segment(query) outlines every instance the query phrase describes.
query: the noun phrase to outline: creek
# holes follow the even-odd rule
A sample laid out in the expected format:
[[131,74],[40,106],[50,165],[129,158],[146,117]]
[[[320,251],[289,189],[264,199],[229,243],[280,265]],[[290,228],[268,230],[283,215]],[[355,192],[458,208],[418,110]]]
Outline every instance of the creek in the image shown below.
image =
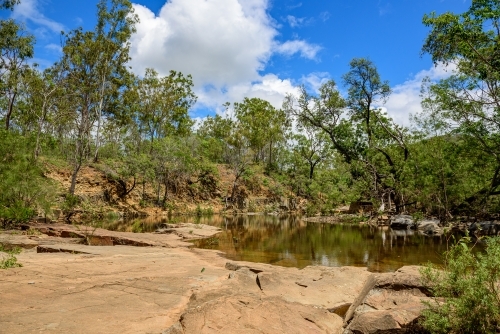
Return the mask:
[[309,265],[319,265],[336,267],[343,266],[367,267],[371,272],[392,272],[405,265],[421,265],[430,262],[441,265],[443,252],[449,248],[450,238],[445,236],[425,236],[410,230],[392,230],[386,227],[379,228],[351,223],[326,224],[306,222],[295,216],[282,217],[261,215],[215,216],[210,217],[176,217],[172,219],[155,219],[135,220],[131,222],[122,221],[106,224],[105,228],[113,230],[143,232],[152,232],[166,223],[200,223],[220,227],[222,232],[211,238],[193,241],[194,247],[223,251],[225,257],[232,260],[267,263],[281,266],[303,268]]

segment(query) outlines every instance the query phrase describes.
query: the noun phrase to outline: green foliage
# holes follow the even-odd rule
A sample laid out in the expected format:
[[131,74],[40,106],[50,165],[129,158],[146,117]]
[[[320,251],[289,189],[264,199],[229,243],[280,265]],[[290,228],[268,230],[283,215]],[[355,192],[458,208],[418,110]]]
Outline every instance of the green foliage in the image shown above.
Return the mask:
[[158,73],[152,69],[147,69],[144,78],[139,80],[133,85],[129,94],[133,100],[133,106],[137,114],[136,117],[144,127],[145,134],[149,137],[151,144],[156,139],[163,138],[174,135],[184,135],[188,134],[193,123],[188,114],[189,109],[193,106],[196,101],[196,97],[192,91],[193,83],[192,79],[190,75],[185,76],[180,72],[171,71],[169,75],[165,77],[158,77]]
[[[164,76],[147,68],[143,77],[136,77],[128,69],[130,41],[138,19],[129,0],[99,0],[97,7],[96,27],[92,30],[76,29],[62,35],[63,53],[61,60],[42,72],[27,63],[33,56],[34,38],[12,19],[0,21],[0,103],[7,133],[0,133],[0,218],[4,222],[20,222],[50,208],[52,192],[40,166],[45,162],[71,161],[72,175],[69,193],[74,195],[78,173],[94,159],[94,167],[100,168],[116,186],[119,199],[124,199],[135,190],[141,189],[140,206],[155,205],[172,211],[171,197],[186,193],[195,203],[218,196],[227,196],[235,203],[245,201],[246,191],[261,193],[263,184],[274,198],[292,195],[309,199],[308,214],[330,214],[335,207],[357,200],[370,200],[376,205],[394,203],[397,211],[412,210],[439,216],[443,221],[454,215],[472,213],[487,216],[500,210],[500,129],[499,99],[500,58],[498,50],[500,7],[496,1],[474,0],[466,14],[429,14],[424,17],[424,24],[431,29],[423,48],[438,63],[454,63],[457,69],[449,78],[435,82],[425,79],[422,91],[424,112],[413,119],[418,131],[397,125],[381,108],[391,93],[389,84],[381,78],[374,63],[366,58],[354,58],[342,78],[343,94],[334,81],[325,82],[316,93],[301,87],[299,97],[287,96],[281,110],[261,98],[244,98],[240,102],[224,104],[226,114],[205,118],[193,135],[194,120],[188,114],[198,99],[193,92],[194,82],[191,75],[173,71]],[[221,195],[220,180],[216,164],[226,164],[231,171],[233,184],[229,194]],[[67,196],[61,208],[69,212],[77,205],[101,216],[104,211],[92,209],[94,203]],[[0,0],[0,8],[11,10],[18,0]]]
[[49,213],[52,202],[54,189],[50,182],[43,175],[43,170],[40,165],[33,161],[32,148],[30,140],[15,133],[2,130],[0,130],[0,164],[0,201],[0,220],[6,223],[17,223],[26,221],[33,217],[38,211],[42,212]]
[[[453,136],[454,141],[459,140],[462,147],[476,157],[468,161],[469,166],[458,165],[459,168],[442,166],[443,173],[469,172],[473,182],[467,182],[468,189],[459,189],[463,194],[460,205],[455,205],[461,210],[473,210],[478,207],[483,208],[496,196],[500,195],[500,162],[498,158],[500,152],[499,119],[499,109],[495,106],[499,98],[498,84],[500,80],[498,44],[500,33],[497,27],[500,16],[500,7],[498,1],[482,0],[474,0],[467,12],[461,14],[447,13],[440,15],[433,13],[424,16],[423,23],[431,29],[423,47],[422,51],[431,55],[435,63],[455,64],[457,70],[449,77],[434,83],[427,80],[423,90],[425,99],[423,103],[426,113],[426,119],[431,121],[433,130],[445,132]],[[471,92],[482,92],[479,94],[471,94]],[[479,172],[477,178],[473,171]]]
[[79,197],[75,195],[70,194],[66,194],[65,199],[63,203],[61,208],[65,211],[68,212],[70,212],[76,208],[80,203],[81,202]]
[[0,245],[0,269],[6,269],[11,268],[22,267],[22,264],[18,263],[16,258],[15,255],[20,254],[21,250],[20,248],[15,248],[11,250],[8,250],[4,249],[2,245]]
[[198,204],[194,212],[195,216],[199,218],[202,217],[208,217],[213,216],[214,213],[212,208],[201,208],[200,204],[199,206]]
[[133,223],[131,228],[133,233],[143,233],[144,231],[144,225],[141,221],[137,220],[136,219]]
[[318,205],[317,204],[312,202],[308,202],[305,209],[305,213],[306,217],[311,217],[316,215],[319,211]]
[[[27,61],[34,56],[34,36],[23,30],[21,26],[12,19],[0,20],[0,98],[5,107],[5,129],[9,130],[20,90],[20,84],[25,73],[28,69]],[[0,7],[7,8],[11,8],[16,1],[7,0],[0,3]]]
[[462,239],[448,251],[444,255],[444,269],[435,268],[430,265],[422,270],[423,280],[435,297],[433,302],[426,303],[427,308],[423,313],[424,319],[422,323],[425,328],[433,333],[498,333],[500,322],[500,301],[499,297],[500,265],[500,238],[496,237],[486,239],[486,252],[475,252],[470,245],[471,239],[467,237]]
[[0,8],[3,9],[8,9],[13,10],[14,6],[20,3],[20,0],[3,0],[1,1],[0,2]]

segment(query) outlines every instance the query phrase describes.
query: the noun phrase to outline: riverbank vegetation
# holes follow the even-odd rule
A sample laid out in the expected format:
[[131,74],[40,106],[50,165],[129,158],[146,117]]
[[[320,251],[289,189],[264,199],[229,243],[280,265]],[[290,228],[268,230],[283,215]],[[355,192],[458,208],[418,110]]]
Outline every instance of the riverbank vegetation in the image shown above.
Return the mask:
[[427,308],[423,313],[422,325],[432,333],[497,333],[500,320],[500,302],[498,296],[498,283],[500,276],[498,269],[500,268],[500,239],[496,237],[486,239],[486,249],[484,253],[473,251],[471,237],[465,237],[444,254],[444,268],[437,269],[432,266],[425,267],[422,272],[425,283],[430,289],[435,301],[426,303]]
[[[277,201],[306,199],[308,212],[329,214],[339,205],[360,200],[373,202],[376,209],[399,212],[418,211],[447,221],[458,215],[490,216],[500,210],[500,113],[498,31],[494,28],[500,19],[500,7],[493,1],[474,1],[469,11],[463,14],[426,15],[423,23],[431,29],[422,51],[431,55],[436,64],[447,64],[451,76],[436,82],[426,79],[422,82],[423,112],[415,116],[410,128],[395,123],[382,108],[391,93],[390,85],[378,72],[375,64],[369,58],[355,58],[340,82],[327,81],[316,92],[301,87],[300,94],[287,96],[281,109],[260,98],[246,98],[242,101],[224,105],[225,112],[196,122],[189,115],[197,101],[191,75],[174,71],[163,75],[150,68],[138,76],[128,69],[130,36],[135,32],[136,17],[128,0],[102,0],[97,6],[97,23],[93,31],[78,29],[62,34],[62,58],[51,66],[43,69],[33,63],[35,38],[12,18],[0,21],[0,115],[3,125],[0,133],[0,218],[4,224],[24,221],[58,208],[69,215],[84,202],[78,191],[78,180],[83,169],[90,166],[101,171],[114,186],[114,192],[103,191],[102,198],[112,203],[112,198],[125,199],[134,191],[140,193],[140,207],[156,207],[167,211],[172,209],[172,198],[182,194],[198,202],[215,198],[227,205],[248,205],[248,195],[266,186],[266,197]],[[48,178],[48,170],[54,166],[69,170],[67,190]],[[227,189],[220,186],[219,165],[230,171],[231,186]],[[3,10],[10,10],[17,2],[1,1]]]

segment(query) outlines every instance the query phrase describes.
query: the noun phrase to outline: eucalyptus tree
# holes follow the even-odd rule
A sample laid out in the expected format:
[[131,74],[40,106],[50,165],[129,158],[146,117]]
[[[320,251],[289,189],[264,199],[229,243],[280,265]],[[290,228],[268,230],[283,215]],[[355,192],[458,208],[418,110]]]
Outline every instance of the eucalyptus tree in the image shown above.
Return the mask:
[[102,0],[97,4],[98,12],[98,21],[95,30],[94,40],[96,49],[94,50],[99,56],[96,63],[95,73],[99,85],[97,110],[96,149],[94,156],[94,161],[97,161],[100,144],[100,140],[103,111],[107,111],[111,115],[113,110],[105,110],[105,102],[118,96],[120,88],[124,87],[130,78],[126,65],[129,60],[130,37],[135,31],[135,24],[139,22],[138,16],[134,14],[132,3],[128,0]]
[[347,118],[346,106],[346,102],[338,90],[335,82],[331,80],[321,85],[317,95],[309,93],[303,85],[300,89],[300,96],[297,98],[290,94],[286,96],[283,104],[283,108],[290,117],[294,117],[300,124],[308,124],[325,132],[331,141],[334,148],[340,153],[347,163],[350,163],[358,158],[359,152],[362,148],[363,143],[359,140],[361,137],[357,130]]
[[354,58],[350,63],[350,70],[342,78],[345,86],[348,90],[347,107],[353,120],[359,120],[364,123],[365,131],[368,138],[368,146],[372,147],[372,141],[373,133],[371,125],[372,120],[372,113],[376,108],[385,103],[391,92],[390,87],[387,81],[381,81],[380,77],[377,70],[372,61],[365,58]]
[[65,109],[61,105],[62,96],[64,92],[62,84],[62,80],[61,73],[53,68],[49,68],[41,72],[36,69],[29,69],[25,74],[23,82],[23,101],[25,105],[25,110],[23,117],[22,123],[33,126],[32,132],[35,132],[35,138],[34,159],[37,160],[40,153],[40,137],[44,129],[49,121],[55,121],[56,118],[63,118],[59,111]]
[[197,130],[197,135],[203,140],[202,144],[204,147],[204,152],[213,162],[224,163],[229,163],[230,159],[230,147],[229,143],[230,137],[236,124],[234,120],[228,117],[224,117],[218,114],[213,117],[209,116],[204,119]]
[[135,100],[134,105],[137,120],[150,141],[152,146],[155,139],[164,138],[171,135],[186,135],[191,131],[191,127],[193,123],[188,113],[190,109],[195,103],[197,99],[192,90],[193,84],[191,75],[184,76],[181,72],[171,71],[168,76],[160,77],[156,71],[152,69],[146,69],[145,76],[137,81],[132,94]]
[[317,166],[327,158],[333,154],[332,147],[326,134],[322,131],[310,126],[303,126],[303,130],[299,133],[293,135],[292,138],[295,142],[293,150],[301,159],[307,163],[309,171],[308,172],[308,177],[311,181],[314,177],[314,172]]
[[285,139],[286,133],[290,125],[284,111],[274,108],[268,101],[258,98],[244,98],[243,102],[234,104],[234,112],[243,135],[248,141],[251,149],[255,152],[254,160],[257,162],[264,160],[265,150],[267,146],[268,153],[267,160],[268,166],[271,166],[273,162],[273,156],[274,146]]
[[0,90],[3,102],[5,129],[9,130],[11,124],[11,120],[14,110],[16,101],[20,93],[21,83],[22,79],[29,67],[27,61],[34,56],[34,36],[23,30],[21,26],[11,19],[0,20]]
[[473,0],[469,10],[462,14],[446,13],[439,15],[432,13],[424,16],[423,23],[431,29],[421,52],[430,54],[435,64],[446,64],[453,70],[448,78],[429,84],[429,93],[425,102],[428,114],[442,119],[441,124],[457,137],[470,142],[470,146],[476,147],[489,162],[480,172],[488,173],[481,187],[463,201],[462,208],[466,208],[475,202],[484,203],[493,196],[500,196],[500,51],[498,41],[500,37],[500,2],[491,0]]
[[354,179],[364,179],[365,187],[364,196],[383,202],[385,197],[390,196],[391,200],[395,202],[398,211],[404,210],[405,200],[402,195],[402,178],[405,164],[409,157],[408,130],[395,124],[380,108],[385,102],[391,93],[388,82],[382,81],[375,66],[369,59],[355,58],[350,63],[350,69],[343,77],[343,83],[347,90],[347,98],[342,97],[334,81],[329,81],[321,86],[317,95],[311,94],[302,86],[300,97],[296,99],[290,95],[285,99],[284,108],[291,115],[295,117],[299,124],[304,124],[322,130],[329,138],[334,149],[339,152],[346,163],[350,166],[351,174]]
[[56,66],[63,74],[65,78],[64,83],[67,98],[74,113],[74,126],[75,152],[73,160],[73,173],[69,193],[74,194],[77,174],[82,166],[91,154],[92,132],[95,122],[97,122],[96,135],[96,148],[94,159],[97,159],[100,137],[100,130],[102,114],[105,109],[110,114],[111,101],[117,97],[126,83],[127,73],[126,64],[129,60],[128,51],[128,40],[134,29],[134,25],[138,19],[134,14],[131,2],[127,0],[101,0],[98,4],[98,16],[95,31],[84,31],[80,28],[65,34],[65,43],[63,47],[63,57]]
[[394,200],[397,212],[404,211],[408,200],[404,195],[403,190],[404,186],[403,182],[405,167],[410,155],[409,145],[410,135],[408,129],[396,124],[381,108],[391,94],[389,83],[381,80],[379,73],[372,61],[364,58],[355,58],[350,63],[350,69],[343,77],[344,86],[348,89],[347,103],[346,103],[351,122],[355,124],[364,141],[360,157],[361,166],[368,181],[367,187],[370,188],[371,197],[380,200],[384,205],[384,197],[388,197],[389,202]]

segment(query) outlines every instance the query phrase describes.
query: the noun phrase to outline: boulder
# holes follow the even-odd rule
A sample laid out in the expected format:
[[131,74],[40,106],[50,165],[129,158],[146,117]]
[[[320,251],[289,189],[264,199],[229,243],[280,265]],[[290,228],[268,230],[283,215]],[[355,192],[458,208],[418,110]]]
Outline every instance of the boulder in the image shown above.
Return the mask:
[[473,234],[486,235],[498,235],[500,232],[500,222],[496,221],[483,221],[481,222],[476,222],[472,224],[469,228],[469,232]]
[[389,273],[374,275],[368,280],[359,296],[358,296],[345,315],[344,322],[345,329],[344,334],[408,333],[409,332],[423,332],[418,323],[421,313],[424,308],[423,300],[430,300],[429,291],[422,284],[418,266],[406,266],[393,273]]
[[331,313],[324,309],[310,307],[297,303],[286,302],[280,298],[270,298],[262,299],[252,296],[234,295],[220,297],[197,307],[188,309],[181,317],[180,321],[169,328],[163,333],[175,334],[202,333],[266,333],[270,334],[295,333],[340,333],[342,326],[342,319],[338,315]]
[[391,229],[397,230],[400,229],[409,229],[413,227],[414,227],[415,223],[412,217],[408,215],[395,215],[397,216],[393,216],[390,220],[390,225]]
[[227,262],[225,267],[230,271],[227,280],[223,281],[217,288],[200,291],[192,295],[185,311],[181,316],[179,321],[163,333],[174,334],[208,333],[341,333],[343,329],[343,316],[361,290],[368,277],[372,275],[365,268],[344,267],[340,268],[316,267],[311,266],[300,270],[295,268],[283,268],[264,265],[236,262]]
[[440,226],[440,221],[435,219],[424,219],[426,220],[422,220],[417,223],[417,229],[422,233],[428,235],[440,235],[444,232]]

